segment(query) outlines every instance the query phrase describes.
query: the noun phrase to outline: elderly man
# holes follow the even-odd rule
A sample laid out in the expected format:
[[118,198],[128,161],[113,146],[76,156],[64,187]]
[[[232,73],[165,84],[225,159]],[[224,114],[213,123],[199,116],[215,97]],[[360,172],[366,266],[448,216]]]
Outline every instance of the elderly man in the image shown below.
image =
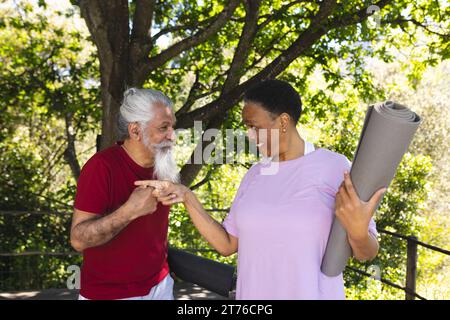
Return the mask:
[[174,130],[175,119],[171,101],[159,91],[148,89],[132,89],[125,92],[119,115],[118,130],[122,140],[115,145],[95,154],[84,166],[78,181],[71,231],[71,245],[78,251],[83,253],[83,264],[81,274],[81,287],[79,299],[173,299],[173,280],[170,276],[167,259],[167,238],[169,207],[161,204],[152,195],[152,189],[136,188],[133,183],[137,180],[159,179],[176,182],[180,179],[172,151],[175,137]]

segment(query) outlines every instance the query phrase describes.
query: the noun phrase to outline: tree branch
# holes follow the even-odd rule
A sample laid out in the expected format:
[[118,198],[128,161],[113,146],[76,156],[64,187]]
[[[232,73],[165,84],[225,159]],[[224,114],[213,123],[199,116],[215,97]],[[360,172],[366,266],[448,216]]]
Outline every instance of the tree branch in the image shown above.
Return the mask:
[[[360,10],[353,13],[347,14],[343,16],[340,16],[334,19],[328,23],[329,30],[333,29],[343,27],[360,23],[373,14],[374,13],[367,13],[367,8],[364,8]],[[377,6],[381,9],[392,2],[394,2],[391,0],[381,0],[373,5]]]
[[239,3],[239,0],[230,0],[229,4],[224,9],[208,27],[187,38],[182,40],[166,49],[157,55],[146,59],[141,63],[139,65],[137,74],[135,76],[135,84],[142,84],[151,72],[182,52],[191,48],[207,40],[212,35],[221,29],[229,20]]
[[177,121],[177,127],[182,128],[192,127],[195,120],[207,121],[213,118],[219,114],[225,112],[239,101],[245,91],[255,84],[263,80],[273,78],[280,73],[303,52],[307,49],[317,40],[329,30],[324,27],[327,20],[328,15],[332,12],[336,5],[336,0],[324,0],[321,4],[318,12],[311,22],[309,27],[300,34],[293,44],[276,58],[260,72],[240,85],[236,86],[226,94],[221,96],[217,100],[184,115]]
[[197,189],[209,181],[212,174],[215,168],[215,166],[213,166],[207,173],[203,179],[199,182],[190,188],[193,192],[193,190]]
[[261,0],[247,0],[245,3],[246,14],[245,19],[245,23],[236,49],[223,88],[222,94],[226,94],[230,89],[239,84],[240,79],[244,72],[243,67],[245,63],[249,49],[250,49],[257,31],[259,11]]
[[382,24],[402,25],[405,23],[411,22],[415,25],[421,28],[422,28],[428,32],[436,35],[445,39],[449,39],[448,38],[450,35],[448,34],[444,34],[431,30],[424,24],[414,19],[410,19],[398,18],[393,20],[387,21],[382,21]]
[[313,2],[314,4],[314,1],[297,0],[289,3],[288,4],[281,7],[281,8],[270,14],[260,16],[260,18],[265,17],[266,19],[258,25],[258,30],[261,30],[271,22],[281,17],[293,6],[301,3],[308,2]]
[[210,17],[212,18],[205,19],[201,21],[197,22],[190,23],[183,25],[170,26],[166,28],[159,31],[159,32],[152,36],[152,42],[155,43],[157,39],[166,34],[173,32],[190,29],[193,28],[197,28],[206,24],[208,24],[212,22],[215,18],[216,17]]
[[[309,27],[302,32],[289,48],[284,51],[261,71],[257,74],[243,83],[235,87],[226,94],[200,108],[190,112],[177,119],[177,128],[188,128],[193,126],[194,121],[198,120],[207,121],[213,118],[217,115],[225,112],[239,101],[245,91],[255,84],[266,79],[274,78],[286,68],[299,56],[308,49],[313,43],[319,39],[330,30],[337,28],[360,23],[370,15],[365,8],[330,20],[328,17],[336,5],[336,1],[328,1],[324,0],[322,3],[318,13],[312,20]],[[380,0],[376,5],[381,9],[393,1],[391,0]]]
[[[243,67],[246,61],[247,55],[256,34],[259,11],[261,0],[247,0],[244,2],[246,12],[245,23],[229,69],[227,73],[227,77],[222,89],[221,96],[226,95],[233,87],[237,86],[244,72]],[[190,164],[186,164],[181,170],[182,182],[186,185],[190,185],[201,169],[202,165],[194,163],[195,149],[191,156]],[[206,129],[221,127],[224,120],[223,115],[219,115],[208,121]],[[207,142],[203,138],[196,147],[196,149],[200,148],[204,149],[208,145],[216,141]]]
[[[188,96],[185,101],[181,108],[176,112],[175,116],[178,117],[182,115],[182,114],[186,114],[195,103],[199,99],[206,97],[214,93],[221,91],[220,85],[216,85],[217,79],[224,75],[225,73],[219,74],[212,82],[212,84],[209,88],[199,81],[200,74],[200,70],[196,68],[195,73],[195,79],[189,91]],[[201,93],[197,93],[198,90],[202,89],[207,90]],[[207,64],[214,59],[209,59],[206,62],[206,66]]]
[[251,70],[257,66],[271,51],[275,49],[275,45],[279,44],[282,40],[284,40],[287,36],[293,32],[294,31],[289,31],[285,33],[280,37],[274,37],[264,51],[260,54],[259,58],[253,60],[252,64],[247,68]]
[[188,96],[185,102],[181,108],[176,112],[175,116],[177,117],[181,115],[181,114],[185,114],[195,102],[196,101],[195,92],[200,86],[201,85],[199,81],[199,71],[198,68],[195,72],[195,78],[194,82],[189,91]]
[[67,140],[67,146],[64,152],[64,158],[69,165],[71,169],[75,181],[77,181],[81,171],[79,163],[77,157],[75,145],[76,135],[72,131],[73,129],[71,128],[72,116],[71,114],[65,114],[65,124]]
[[[132,70],[131,74],[135,73],[141,60],[144,60],[150,53],[152,46],[152,40],[150,35],[155,1],[153,0],[137,0],[133,20],[133,26],[130,41],[129,54]],[[133,85],[133,79],[131,79],[131,85]]]

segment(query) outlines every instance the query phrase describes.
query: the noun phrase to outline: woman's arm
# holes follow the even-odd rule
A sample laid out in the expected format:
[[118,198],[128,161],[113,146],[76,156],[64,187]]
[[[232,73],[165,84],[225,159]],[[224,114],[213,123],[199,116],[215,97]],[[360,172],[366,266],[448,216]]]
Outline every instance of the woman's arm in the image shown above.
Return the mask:
[[190,189],[185,186],[180,184],[176,184],[166,181],[145,180],[147,181],[136,181],[135,184],[141,186],[151,186],[155,188],[153,194],[163,205],[170,205],[182,202],[189,214],[195,226],[203,237],[223,256],[228,256],[236,252],[238,248],[238,238],[231,235],[225,230],[223,226],[210,216],[204,209],[202,205],[194,193]]
[[344,175],[344,181],[340,187],[336,195],[336,216],[339,220],[344,228],[347,232],[348,238],[355,258],[361,261],[372,260],[378,254],[379,246],[376,237],[369,232],[369,224],[375,211],[377,205],[387,188],[380,188],[372,197],[369,201],[362,201],[358,196],[353,186],[349,173],[347,171]]
[[353,252],[353,256],[360,261],[366,261],[374,259],[378,253],[379,247],[378,241],[374,235],[367,231],[367,236],[363,238],[357,239],[353,239],[348,235],[349,242]]
[[206,212],[196,196],[192,191],[187,188],[183,202],[195,226],[205,239],[223,256],[228,256],[236,252],[238,248],[238,238],[231,235],[225,230],[223,226],[214,219]]

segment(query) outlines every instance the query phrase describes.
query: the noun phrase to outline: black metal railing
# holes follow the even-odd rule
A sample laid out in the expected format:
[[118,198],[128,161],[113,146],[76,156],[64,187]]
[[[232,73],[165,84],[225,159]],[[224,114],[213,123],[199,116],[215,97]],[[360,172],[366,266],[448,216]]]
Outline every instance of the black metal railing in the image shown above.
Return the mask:
[[[416,236],[409,236],[382,229],[378,229],[379,233],[394,237],[407,242],[407,260],[405,286],[399,285],[381,277],[377,279],[382,283],[394,288],[404,291],[406,300],[411,300],[418,299],[425,300],[427,299],[416,292],[417,267],[418,255],[418,246],[421,246],[425,248],[445,255],[450,256],[450,251],[442,248],[419,241]],[[24,251],[26,252],[0,252],[0,258],[5,258],[31,256],[64,257],[80,255],[79,253],[74,251],[59,252]],[[41,212],[19,211],[1,211],[0,215],[18,216],[27,215],[33,216],[54,214],[61,215],[70,215],[72,212]],[[351,266],[347,266],[346,269],[364,276],[373,278],[373,275],[363,270],[361,270]],[[215,251],[210,249],[188,248],[182,249],[188,252],[208,252]],[[209,209],[206,211],[215,212],[213,211],[227,212],[227,209]]]
[[[441,253],[445,255],[450,256],[450,251],[448,250],[419,241],[416,236],[408,236],[400,234],[390,231],[382,229],[378,229],[377,231],[382,234],[385,234],[400,239],[407,241],[407,259],[406,274],[405,285],[404,287],[381,278],[379,279],[381,282],[405,292],[405,300],[413,300],[416,298],[423,300],[426,300],[426,298],[419,295],[416,291],[417,267],[418,255],[418,246],[421,246],[430,250]],[[347,266],[347,269],[358,273],[367,276],[371,277],[373,276],[361,270]]]

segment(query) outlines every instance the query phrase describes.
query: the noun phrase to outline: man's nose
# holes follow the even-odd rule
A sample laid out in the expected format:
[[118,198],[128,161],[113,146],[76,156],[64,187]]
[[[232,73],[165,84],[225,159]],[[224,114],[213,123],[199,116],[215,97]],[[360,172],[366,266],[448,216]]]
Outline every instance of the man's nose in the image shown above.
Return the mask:
[[166,138],[167,139],[173,142],[176,140],[176,134],[174,129],[173,128],[169,128],[167,133]]

